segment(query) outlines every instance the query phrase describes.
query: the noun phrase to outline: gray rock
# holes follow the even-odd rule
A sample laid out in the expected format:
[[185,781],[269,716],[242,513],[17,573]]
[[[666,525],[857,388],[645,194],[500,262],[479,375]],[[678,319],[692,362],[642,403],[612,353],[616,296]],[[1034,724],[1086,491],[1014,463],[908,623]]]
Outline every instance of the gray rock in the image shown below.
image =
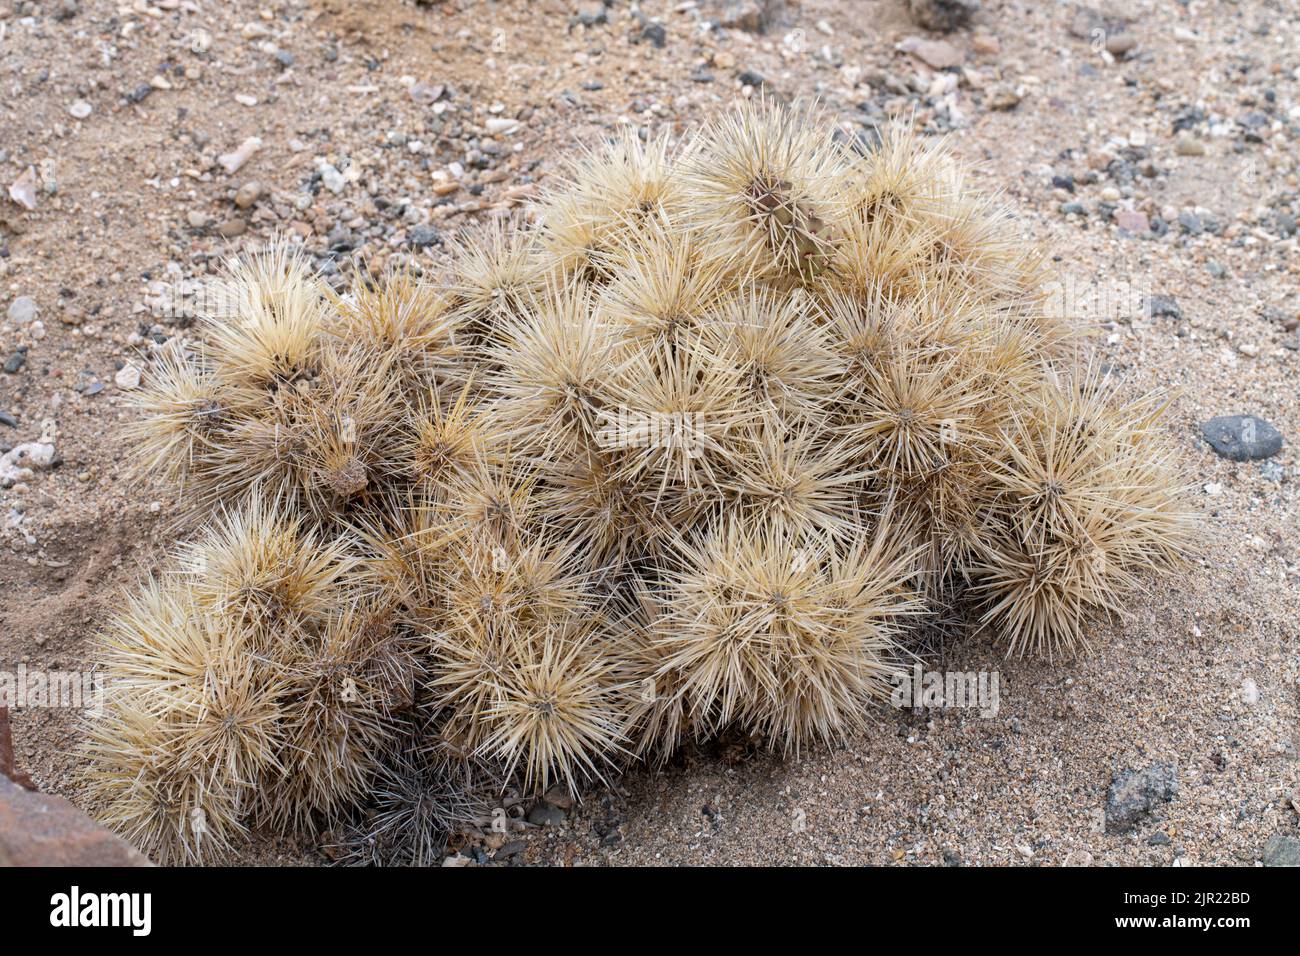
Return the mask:
[[1107,793],[1105,809],[1105,828],[1108,833],[1117,834],[1129,832],[1147,815],[1160,804],[1170,802],[1178,793],[1177,768],[1170,764],[1156,764],[1139,771],[1125,771],[1114,778]]
[[417,225],[411,229],[408,235],[408,241],[411,246],[417,248],[425,248],[440,242],[440,235],[435,227],[427,225]]
[[969,22],[971,15],[980,8],[979,0],[908,0],[908,9],[914,21],[924,28],[940,32],[948,32],[964,26]]
[[1151,846],[1166,846],[1171,844],[1171,839],[1168,834],[1162,831],[1157,831],[1148,838],[1147,843]]
[[1269,460],[1261,463],[1260,470],[1261,475],[1264,479],[1274,483],[1281,483],[1285,477],[1285,470],[1281,464],[1275,461]]
[[1189,210],[1183,210],[1178,214],[1177,221],[1182,231],[1187,234],[1195,236],[1204,233],[1204,226],[1199,216]]
[[558,807],[544,801],[540,801],[530,809],[526,820],[532,824],[539,826],[551,826],[558,827],[563,825],[566,820],[565,812]]
[[666,30],[662,24],[654,23],[647,23],[641,32],[639,39],[650,42],[655,48],[663,48],[666,44],[667,38],[667,34]]
[[1295,867],[1300,866],[1300,840],[1277,833],[1268,838],[1261,856],[1264,866],[1271,867]]
[[493,858],[497,860],[503,860],[514,856],[520,853],[526,848],[526,844],[522,841],[517,840],[505,843],[494,853]]
[[21,370],[25,364],[26,360],[26,353],[20,350],[13,353],[7,358],[3,366],[4,373],[15,374]]
[[1150,317],[1169,317],[1180,321],[1183,317],[1180,305],[1174,296],[1154,294],[1149,296],[1146,301],[1147,312]]
[[1201,434],[1217,454],[1234,461],[1258,460],[1270,457],[1280,452],[1283,442],[1282,435],[1269,423],[1253,415],[1231,415],[1217,417],[1200,424]]
[[10,321],[18,325],[25,325],[34,320],[39,310],[36,300],[28,296],[19,296],[8,306],[7,316]]
[[355,235],[344,223],[339,223],[330,230],[326,238],[326,243],[331,252],[348,252],[360,245]]

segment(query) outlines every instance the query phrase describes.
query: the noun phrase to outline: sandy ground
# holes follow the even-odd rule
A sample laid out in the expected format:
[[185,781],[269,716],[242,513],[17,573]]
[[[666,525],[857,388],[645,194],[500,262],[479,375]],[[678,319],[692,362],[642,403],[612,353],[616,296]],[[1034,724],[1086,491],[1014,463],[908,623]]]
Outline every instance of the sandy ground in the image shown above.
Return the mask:
[[[1185,573],[1153,581],[1123,622],[1097,622],[1091,657],[1057,666],[1004,660],[979,636],[946,647],[948,669],[999,672],[1000,712],[988,719],[969,711],[881,711],[875,728],[842,748],[785,760],[712,746],[592,790],[561,825],[529,830],[512,862],[600,863],[1253,864],[1271,834],[1300,835],[1300,558],[1294,437],[1300,433],[1296,223],[1300,116],[1300,25],[1289,2],[1135,2],[1090,15],[1071,4],[985,1],[972,27],[941,39],[912,25],[900,0],[788,2],[765,32],[710,28],[720,4],[444,1],[420,6],[389,0],[188,1],[0,0],[0,187],[16,182],[34,211],[0,193],[0,363],[0,448],[53,436],[58,463],[0,492],[0,670],[87,668],[90,639],[121,591],[159,566],[177,508],[164,489],[134,486],[123,475],[133,450],[116,437],[133,368],[146,369],[153,344],[189,332],[155,307],[165,283],[208,275],[225,256],[287,231],[346,276],[350,255],[372,268],[440,255],[439,239],[480,218],[522,208],[574,143],[595,141],[622,123],[679,131],[762,82],[781,97],[817,96],[852,136],[887,114],[904,114],[928,133],[948,132],[983,188],[1002,191],[1022,218],[1026,238],[1054,251],[1065,287],[1092,301],[1175,296],[1180,316],[1094,310],[1099,355],[1138,385],[1179,389],[1171,423],[1204,514],[1204,557]],[[42,788],[79,800],[76,713],[34,708],[14,715],[18,759]],[[1105,833],[1103,805],[1116,772],[1175,764],[1180,790],[1126,834]],[[1281,454],[1263,463],[1218,459],[1198,435],[1198,422],[1232,412],[1258,414],[1287,438]],[[248,862],[323,862],[320,849],[257,838]],[[233,175],[219,160],[252,136],[263,146]],[[951,45],[898,50],[910,36]]]

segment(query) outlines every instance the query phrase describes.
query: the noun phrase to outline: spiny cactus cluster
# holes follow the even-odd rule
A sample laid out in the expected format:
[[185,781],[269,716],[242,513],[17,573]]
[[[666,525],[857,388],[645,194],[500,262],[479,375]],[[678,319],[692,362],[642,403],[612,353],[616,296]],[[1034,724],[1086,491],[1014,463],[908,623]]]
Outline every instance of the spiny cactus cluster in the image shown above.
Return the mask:
[[436,278],[399,276],[336,295],[283,247],[233,266],[222,310],[207,320],[201,347],[157,357],[132,437],[145,473],[172,480],[202,529],[112,622],[102,644],[111,697],[91,741],[94,794],[104,818],[161,860],[219,859],[255,824],[304,833],[352,822],[367,834],[363,858],[427,863],[448,827],[472,814],[465,779],[572,788],[730,728],[789,754],[857,731],[906,659],[916,626],[954,592],[1008,652],[1058,658],[1085,648],[1088,619],[1119,608],[1150,570],[1180,558],[1191,526],[1154,395],[1128,398],[1080,354],[1078,332],[1047,304],[1045,265],[998,204],[972,191],[945,150],[893,133],[864,155],[843,144],[823,118],[766,103],[744,104],[679,145],[628,135],[583,153],[541,205],[536,226],[501,221],[467,237]]

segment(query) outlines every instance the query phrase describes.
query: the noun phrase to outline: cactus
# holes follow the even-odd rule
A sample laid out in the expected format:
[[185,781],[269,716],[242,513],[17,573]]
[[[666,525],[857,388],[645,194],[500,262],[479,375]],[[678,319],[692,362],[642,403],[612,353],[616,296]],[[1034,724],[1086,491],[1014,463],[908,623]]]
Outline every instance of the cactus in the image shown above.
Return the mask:
[[[970,191],[946,150],[891,133],[864,156],[838,143],[826,118],[760,100],[741,105],[676,148],[628,135],[584,152],[541,203],[535,229],[518,220],[468,233],[434,281],[403,274],[335,295],[284,247],[232,267],[228,310],[207,320],[202,348],[161,358],[139,399],[140,467],[182,488],[202,528],[161,581],[146,585],[109,626],[103,654],[115,688],[93,734],[94,782],[108,820],[162,859],[205,860],[230,852],[253,821],[298,831],[342,823],[369,834],[354,856],[426,862],[462,800],[441,754],[456,752],[487,786],[582,786],[729,730],[786,754],[857,733],[918,641],[927,610],[962,608],[1010,653],[1057,659],[1085,649],[1088,620],[1121,609],[1153,569],[1174,565],[1189,551],[1192,524],[1155,395],[1129,399],[1080,355],[1079,331],[1046,306],[1044,256],[1025,246],[1002,206]],[[449,804],[445,816],[419,798],[422,779]],[[186,822],[196,809],[208,822],[200,840]]]

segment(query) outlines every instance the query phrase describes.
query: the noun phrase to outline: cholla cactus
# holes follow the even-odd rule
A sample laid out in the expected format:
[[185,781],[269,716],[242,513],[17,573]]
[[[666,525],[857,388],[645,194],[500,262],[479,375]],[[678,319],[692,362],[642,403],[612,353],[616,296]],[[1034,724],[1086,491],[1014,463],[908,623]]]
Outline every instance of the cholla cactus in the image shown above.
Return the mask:
[[114,682],[107,715],[93,730],[94,775],[105,818],[164,860],[208,859],[229,852],[253,821],[284,827],[362,826],[363,858],[427,862],[465,806],[441,753],[494,769],[494,784],[574,788],[732,728],[785,753],[858,732],[908,656],[927,607],[962,607],[1011,653],[1055,659],[1083,649],[1088,618],[1121,609],[1149,572],[1183,557],[1191,524],[1154,395],[1121,402],[1109,380],[1078,360],[1078,332],[1046,308],[1043,262],[995,201],[972,193],[944,148],[892,133],[866,156],[839,145],[825,119],[762,102],[743,104],[677,148],[627,135],[582,154],[540,206],[537,227],[507,221],[467,235],[436,282],[401,276],[334,295],[284,248],[233,267],[227,313],[209,318],[201,346],[161,356],[141,396],[140,466],[181,486],[204,526],[160,583],[149,584],[110,625],[103,655]]

